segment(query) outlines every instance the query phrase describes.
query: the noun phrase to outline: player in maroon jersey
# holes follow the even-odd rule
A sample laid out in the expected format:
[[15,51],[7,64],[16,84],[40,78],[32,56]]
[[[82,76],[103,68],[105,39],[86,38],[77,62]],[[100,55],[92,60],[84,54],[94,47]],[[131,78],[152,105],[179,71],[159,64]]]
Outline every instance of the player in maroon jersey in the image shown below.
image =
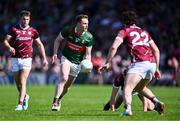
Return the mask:
[[28,77],[31,70],[32,60],[32,54],[33,50],[32,45],[33,41],[34,41],[38,48],[43,60],[43,64],[46,69],[48,64],[47,60],[44,47],[40,39],[39,34],[36,29],[35,29],[29,25],[30,21],[31,12],[30,11],[22,10],[20,14],[20,24],[12,27],[9,32],[6,36],[4,40],[4,44],[12,56],[11,61],[13,75],[15,82],[16,80],[16,85],[19,92],[19,95],[18,104],[15,110],[27,110],[28,106],[28,103],[29,95],[27,95],[26,90],[26,82]]
[[149,33],[136,25],[137,23],[137,16],[135,12],[133,11],[124,11],[122,14],[122,20],[124,24],[124,28],[121,29],[118,34],[116,38],[109,51],[106,61],[105,65],[101,68],[100,67],[100,72],[102,72],[108,69],[110,65],[110,63],[116,52],[119,46],[124,42],[128,51],[132,58],[132,63],[129,65],[127,73],[125,80],[124,88],[123,92],[124,94],[125,110],[123,114],[124,115],[128,116],[132,115],[131,105],[132,99],[132,93],[135,88],[137,90],[134,90],[140,93],[138,94],[142,94],[152,101],[157,109],[158,113],[162,115],[164,112],[164,103],[159,101],[149,88],[145,87],[154,75],[156,78],[160,78],[161,76],[159,69],[159,63],[160,53],[158,48],[151,37],[150,37]]
[[[118,76],[116,76],[113,82],[112,90],[111,94],[110,99],[104,106],[103,110],[105,111],[112,110],[110,111],[115,111],[115,109],[119,108],[119,107],[123,102],[123,94],[124,82],[127,70],[122,71]],[[138,95],[138,96],[142,102],[143,104],[143,111],[150,111],[154,109],[155,107],[151,100],[148,99],[142,95],[138,94],[137,92],[133,92],[133,95]],[[117,94],[118,92],[118,96]]]

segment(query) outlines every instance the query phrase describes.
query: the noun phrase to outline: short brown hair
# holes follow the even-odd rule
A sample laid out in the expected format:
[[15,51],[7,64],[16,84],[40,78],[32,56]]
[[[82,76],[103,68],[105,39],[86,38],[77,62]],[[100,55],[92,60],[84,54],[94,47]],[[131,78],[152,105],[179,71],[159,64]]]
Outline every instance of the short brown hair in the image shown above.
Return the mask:
[[129,11],[126,11],[122,12],[121,19],[124,24],[129,25],[137,24],[138,22],[137,18],[137,14],[133,11],[127,10]]
[[23,15],[27,16],[31,16],[31,12],[26,10],[22,10],[20,13],[20,17],[25,16]]
[[88,19],[88,15],[84,14],[80,14],[76,16],[76,23],[79,22],[84,18]]

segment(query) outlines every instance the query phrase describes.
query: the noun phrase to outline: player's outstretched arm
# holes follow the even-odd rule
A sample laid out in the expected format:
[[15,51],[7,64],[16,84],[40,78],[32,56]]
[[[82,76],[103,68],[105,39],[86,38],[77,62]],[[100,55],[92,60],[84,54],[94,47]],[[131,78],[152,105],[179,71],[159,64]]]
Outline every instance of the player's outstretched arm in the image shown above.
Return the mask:
[[47,60],[45,51],[44,46],[41,41],[40,38],[36,38],[38,39],[35,39],[35,42],[39,50],[41,57],[42,55],[43,61],[43,65],[46,69],[48,66],[48,61]]
[[119,46],[121,45],[122,41],[123,40],[117,39],[116,38],[112,45],[108,53],[108,54],[105,65],[99,68],[99,72],[101,73],[107,70],[108,68],[109,70],[110,64],[110,63],[112,59],[115,55]]
[[54,46],[53,53],[54,53],[52,57],[52,62],[51,63],[53,64],[57,58],[57,55],[60,44],[63,38],[62,39],[61,34],[59,34],[56,38],[54,42]]
[[86,47],[86,50],[85,59],[87,59],[91,61],[91,56],[92,46],[88,47]]
[[154,78],[158,78],[157,79],[161,77],[161,74],[159,70],[159,66],[160,56],[160,52],[157,46],[154,42],[155,41],[151,41],[150,44],[152,50],[156,60],[156,71],[154,76],[156,77]]

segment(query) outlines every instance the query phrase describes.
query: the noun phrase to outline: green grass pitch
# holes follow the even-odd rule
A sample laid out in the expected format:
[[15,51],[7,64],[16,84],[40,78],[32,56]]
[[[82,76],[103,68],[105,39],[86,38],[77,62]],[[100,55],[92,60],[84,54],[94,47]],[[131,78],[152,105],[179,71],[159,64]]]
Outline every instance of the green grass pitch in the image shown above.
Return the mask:
[[127,121],[153,121],[151,120],[160,121],[180,121],[180,88],[164,87],[151,87],[151,88],[158,98],[163,101],[166,105],[165,115],[161,116],[155,111],[147,112],[142,112],[142,104],[136,96],[133,97],[133,116],[128,117],[119,115],[123,112],[123,104],[119,109],[114,112],[109,112],[111,111],[106,112],[102,111],[104,105],[109,98],[111,91],[111,85],[106,86],[86,85],[73,85],[65,96],[62,101],[62,106],[60,112],[51,112],[51,105],[53,98],[55,85],[47,86],[27,86],[27,90],[30,97],[29,103],[29,107],[27,111],[14,111],[17,101],[18,94],[15,85],[9,86],[4,86],[0,85],[0,121],[38,121],[42,120],[47,121],[58,121],[56,120],[65,121]]

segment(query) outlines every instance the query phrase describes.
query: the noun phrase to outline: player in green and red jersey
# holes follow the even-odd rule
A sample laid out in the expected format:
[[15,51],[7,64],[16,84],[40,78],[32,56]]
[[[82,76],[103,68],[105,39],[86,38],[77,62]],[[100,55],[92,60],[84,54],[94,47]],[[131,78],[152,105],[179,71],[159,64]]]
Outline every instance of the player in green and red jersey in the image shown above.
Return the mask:
[[81,69],[81,68],[80,64],[83,59],[87,59],[91,61],[91,53],[93,41],[93,35],[89,32],[88,31],[88,25],[89,21],[88,20],[88,16],[83,14],[81,14],[76,17],[76,24],[71,26],[66,26],[68,27],[63,28],[59,35],[57,37],[54,43],[54,54],[52,58],[52,63],[54,63],[57,58],[57,56],[58,50],[60,45],[65,42],[65,45],[62,51],[62,55],[60,59],[61,61],[60,68],[61,70],[60,75],[60,79],[56,86],[54,98],[52,106],[52,111],[58,111],[60,110],[61,102],[62,97],[67,93],[68,89],[73,82],[76,78]]

